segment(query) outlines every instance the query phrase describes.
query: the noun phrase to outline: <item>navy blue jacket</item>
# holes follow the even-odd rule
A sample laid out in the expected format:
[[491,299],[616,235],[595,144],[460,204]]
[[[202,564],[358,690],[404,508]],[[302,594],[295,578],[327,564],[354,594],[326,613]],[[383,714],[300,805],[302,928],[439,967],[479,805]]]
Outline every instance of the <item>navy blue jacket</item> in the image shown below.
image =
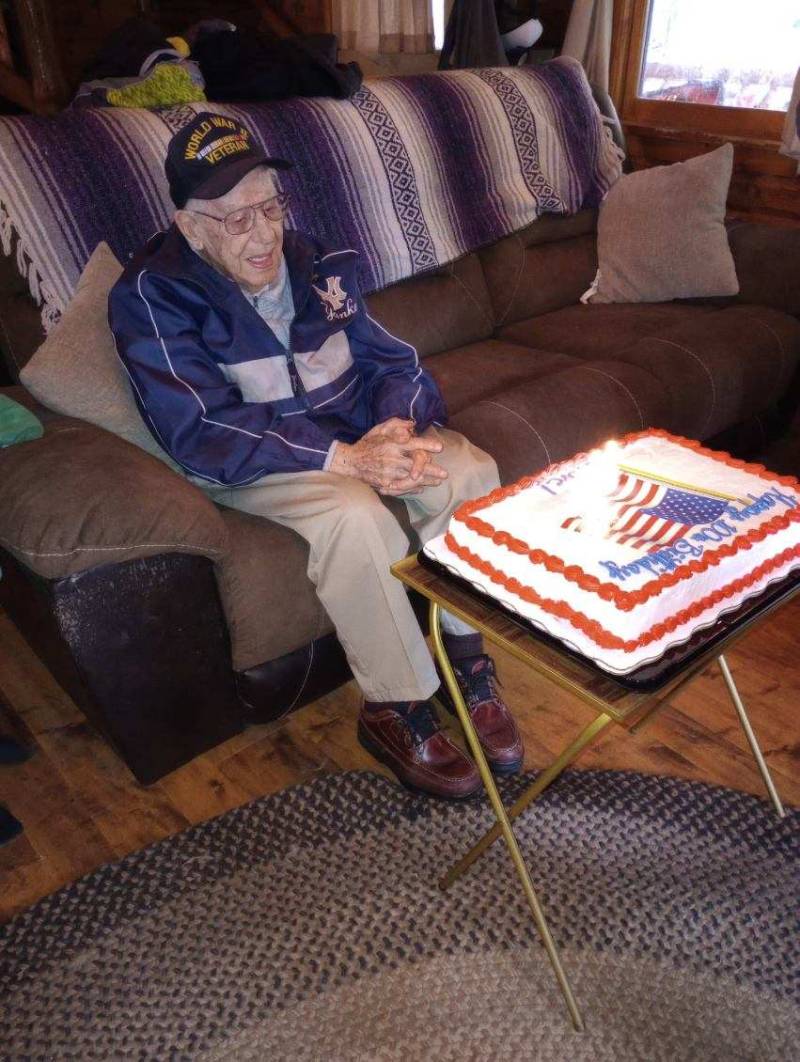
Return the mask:
[[435,382],[421,367],[415,348],[388,333],[367,312],[356,282],[356,251],[328,251],[295,231],[285,232],[284,251],[295,308],[287,351],[236,284],[197,256],[174,225],[157,235],[131,261],[109,295],[109,322],[143,417],[158,442],[188,473],[213,482],[235,486],[246,485],[270,473],[322,469],[333,439],[354,442],[373,426],[393,416],[413,419],[419,431],[446,420],[446,408]]

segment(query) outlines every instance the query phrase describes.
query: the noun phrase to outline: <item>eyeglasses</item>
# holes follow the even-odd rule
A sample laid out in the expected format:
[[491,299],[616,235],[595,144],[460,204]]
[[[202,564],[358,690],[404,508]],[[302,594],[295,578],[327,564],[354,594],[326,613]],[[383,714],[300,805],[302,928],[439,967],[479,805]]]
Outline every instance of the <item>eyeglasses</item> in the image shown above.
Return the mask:
[[255,224],[257,211],[261,213],[266,219],[272,222],[277,222],[283,219],[288,209],[289,196],[282,193],[263,201],[232,211],[222,217],[196,210],[192,212],[222,223],[227,233],[233,236],[242,235],[252,230]]

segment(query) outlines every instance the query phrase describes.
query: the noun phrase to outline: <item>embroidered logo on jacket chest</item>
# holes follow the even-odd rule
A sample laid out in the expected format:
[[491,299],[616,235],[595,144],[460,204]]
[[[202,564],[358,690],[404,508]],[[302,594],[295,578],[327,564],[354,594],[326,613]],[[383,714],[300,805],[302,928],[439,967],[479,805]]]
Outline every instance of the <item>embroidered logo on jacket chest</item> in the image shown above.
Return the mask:
[[329,322],[340,321],[348,318],[357,312],[355,301],[342,289],[340,276],[326,278],[326,289],[324,290],[312,284],[314,291],[320,299],[326,318]]

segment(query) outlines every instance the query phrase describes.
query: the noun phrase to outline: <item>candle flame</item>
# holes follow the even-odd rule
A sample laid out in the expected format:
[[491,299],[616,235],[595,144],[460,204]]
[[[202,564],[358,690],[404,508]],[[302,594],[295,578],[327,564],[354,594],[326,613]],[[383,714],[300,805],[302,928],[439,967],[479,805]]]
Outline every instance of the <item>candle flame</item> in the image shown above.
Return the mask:
[[619,463],[621,448],[615,439],[610,439],[598,450],[592,463],[592,476],[594,481],[592,493],[605,510],[608,517],[606,529],[611,521],[611,507],[608,499],[617,489],[619,478]]
[[615,515],[615,511],[610,499],[618,487],[620,472],[619,462],[621,457],[622,448],[616,439],[610,439],[590,453],[575,481],[576,492],[582,500],[581,526],[580,530],[589,537],[600,539],[608,537]]

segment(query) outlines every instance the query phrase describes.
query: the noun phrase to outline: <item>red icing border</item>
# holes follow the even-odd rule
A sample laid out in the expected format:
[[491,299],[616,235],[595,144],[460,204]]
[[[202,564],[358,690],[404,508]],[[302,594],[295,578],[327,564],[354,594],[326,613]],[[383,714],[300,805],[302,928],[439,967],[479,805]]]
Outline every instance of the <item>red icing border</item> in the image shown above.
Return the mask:
[[517,596],[568,622],[583,632],[597,644],[606,649],[618,649],[629,652],[647,645],[674,631],[683,624],[700,616],[705,610],[730,598],[758,582],[762,577],[794,558],[800,558],[800,545],[785,550],[759,565],[750,573],[715,591],[653,627],[638,638],[625,640],[606,630],[599,622],[572,608],[564,602],[543,598],[531,588],[506,575],[455,541],[449,531],[445,536],[446,546],[462,560]]
[[[472,531],[515,553],[527,554],[532,564],[539,565],[611,603],[621,611],[629,611],[680,582],[718,565],[725,559],[800,520],[800,507],[766,521],[763,525],[735,537],[715,550],[708,550],[701,559],[694,558],[685,564],[650,581],[636,591],[625,591],[613,583],[602,581],[576,564],[568,565],[560,558],[497,529],[474,514],[487,507],[523,491],[546,476],[551,476],[561,468],[586,455],[580,453],[564,461],[550,466],[538,475],[524,477],[508,487],[496,489],[489,494],[462,504],[453,515],[453,519],[460,521]],[[622,446],[645,437],[658,437],[729,466],[800,492],[800,482],[793,477],[771,474],[763,465],[745,462],[726,453],[705,448],[699,442],[675,436],[658,428],[625,435],[620,441]],[[468,563],[465,553],[480,563],[472,565],[496,582],[506,585],[503,573],[458,544],[448,530],[446,538],[447,547]],[[594,623],[581,613],[573,613],[590,625]],[[550,602],[571,611],[564,602]],[[510,580],[537,596],[531,588]],[[800,556],[800,547],[796,547],[795,555]]]

